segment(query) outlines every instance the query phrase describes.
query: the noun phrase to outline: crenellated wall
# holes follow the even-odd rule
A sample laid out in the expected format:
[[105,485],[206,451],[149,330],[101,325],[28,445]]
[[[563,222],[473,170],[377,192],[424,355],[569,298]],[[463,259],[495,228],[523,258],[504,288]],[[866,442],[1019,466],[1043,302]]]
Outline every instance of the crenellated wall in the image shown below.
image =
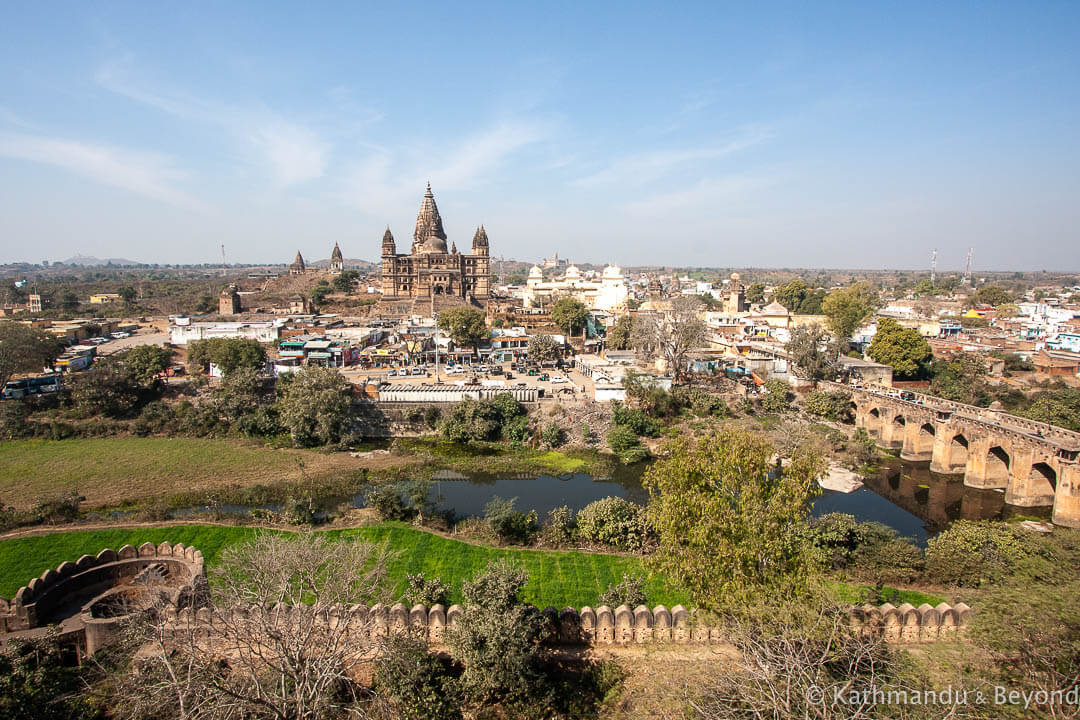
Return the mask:
[[[723,629],[698,620],[697,615],[678,604],[669,610],[661,604],[652,609],[643,605],[633,609],[624,605],[613,610],[607,606],[557,609],[553,607],[537,610],[545,620],[547,641],[551,644],[601,646],[651,643],[694,644],[721,644],[726,641]],[[965,628],[970,620],[971,610],[963,603],[952,606],[943,603],[935,607],[925,604],[917,608],[909,604],[855,607],[850,610],[849,624],[853,631],[863,634],[882,637],[891,642],[929,642],[950,637]],[[354,606],[346,610],[366,641],[406,632],[415,634],[436,645],[443,643],[446,629],[455,625],[463,613],[462,606],[418,605],[411,608],[399,603],[394,605]],[[181,627],[196,623],[213,626],[215,622],[232,623],[231,611],[188,608],[175,613],[174,621]],[[281,612],[294,612],[291,607]]]

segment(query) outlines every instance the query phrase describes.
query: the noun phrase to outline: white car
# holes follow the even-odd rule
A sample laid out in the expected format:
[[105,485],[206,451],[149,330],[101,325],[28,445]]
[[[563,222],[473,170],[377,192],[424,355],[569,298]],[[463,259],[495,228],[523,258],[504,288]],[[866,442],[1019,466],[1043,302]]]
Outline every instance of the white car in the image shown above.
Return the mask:
[[550,381],[552,384],[565,383],[569,382],[567,378],[560,376],[552,377]]

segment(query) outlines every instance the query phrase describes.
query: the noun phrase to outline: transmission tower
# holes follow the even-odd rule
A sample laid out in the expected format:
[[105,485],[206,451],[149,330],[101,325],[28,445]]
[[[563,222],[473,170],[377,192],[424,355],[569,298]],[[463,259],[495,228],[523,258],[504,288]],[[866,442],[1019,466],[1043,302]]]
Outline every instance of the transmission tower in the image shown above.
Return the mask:
[[930,275],[931,284],[934,285],[936,280],[936,271],[938,250],[935,248],[932,253],[931,262],[931,277]]
[[966,264],[964,278],[964,283],[969,285],[971,282],[971,267],[974,247],[969,247]]

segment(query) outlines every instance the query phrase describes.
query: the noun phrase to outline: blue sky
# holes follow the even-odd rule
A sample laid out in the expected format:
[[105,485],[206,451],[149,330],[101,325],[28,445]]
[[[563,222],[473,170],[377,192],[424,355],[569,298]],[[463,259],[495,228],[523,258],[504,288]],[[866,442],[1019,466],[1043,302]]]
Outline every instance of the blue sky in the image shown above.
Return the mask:
[[308,259],[325,258],[336,240],[348,257],[376,258],[386,224],[407,248],[426,180],[431,181],[450,239],[465,250],[478,223],[486,224],[495,254],[532,261],[556,251],[574,261],[722,266],[926,267],[932,248],[939,248],[939,268],[961,267],[970,244],[978,269],[1080,269],[1080,3],[657,3],[10,3],[0,6],[0,262],[58,260],[79,253],[154,262],[215,262],[223,242],[230,262],[289,262],[298,247]]

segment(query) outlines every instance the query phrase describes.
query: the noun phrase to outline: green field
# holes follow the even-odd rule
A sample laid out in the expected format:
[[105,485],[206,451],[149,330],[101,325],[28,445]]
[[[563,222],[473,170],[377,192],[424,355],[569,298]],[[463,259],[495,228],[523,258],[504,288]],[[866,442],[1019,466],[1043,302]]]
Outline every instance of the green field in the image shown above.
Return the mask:
[[76,489],[86,498],[86,506],[107,506],[147,498],[223,486],[234,487],[295,481],[306,475],[313,478],[355,470],[366,465],[347,454],[275,449],[239,441],[215,439],[114,437],[54,441],[44,440],[23,440],[0,443],[0,502],[21,508],[29,507],[39,499]]
[[[445,538],[397,523],[385,523],[365,528],[325,532],[344,540],[359,538],[377,543],[396,554],[389,564],[388,585],[395,600],[399,598],[406,585],[406,573],[424,572],[453,583],[452,602],[461,602],[461,582],[473,576],[491,560],[505,557],[525,567],[530,577],[523,599],[540,607],[551,605],[556,607],[596,605],[599,594],[609,586],[620,581],[624,572],[643,573],[641,561],[636,558],[592,553],[502,549],[478,546]],[[254,536],[259,530],[241,527],[186,525],[172,527],[61,532],[0,541],[0,596],[10,597],[30,579],[66,560],[75,560],[83,554],[94,554],[106,547],[118,548],[123,545],[166,541],[194,546],[203,553],[211,567],[225,546]],[[670,590],[660,578],[651,576],[646,587],[648,603],[671,605],[688,601],[684,594]]]

